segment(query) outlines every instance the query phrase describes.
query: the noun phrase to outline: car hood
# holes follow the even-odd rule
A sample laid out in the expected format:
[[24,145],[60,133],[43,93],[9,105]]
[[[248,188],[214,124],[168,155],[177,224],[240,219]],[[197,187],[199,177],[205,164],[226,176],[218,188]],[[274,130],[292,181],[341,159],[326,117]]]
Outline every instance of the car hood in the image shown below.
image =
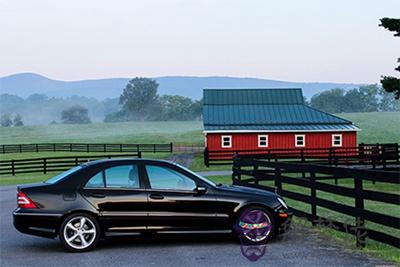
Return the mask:
[[263,196],[277,197],[278,196],[276,193],[261,189],[243,186],[235,185],[229,185],[223,184],[223,185],[216,187],[220,190],[228,191],[233,192],[243,193],[248,194],[255,194]]

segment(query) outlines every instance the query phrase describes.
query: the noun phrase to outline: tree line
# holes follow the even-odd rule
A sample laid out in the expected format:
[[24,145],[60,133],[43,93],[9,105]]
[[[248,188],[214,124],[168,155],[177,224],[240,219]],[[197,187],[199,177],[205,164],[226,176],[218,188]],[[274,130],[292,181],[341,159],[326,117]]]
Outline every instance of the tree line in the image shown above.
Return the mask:
[[376,85],[366,85],[346,91],[342,89],[338,88],[322,92],[313,96],[310,101],[310,106],[326,112],[333,113],[367,112],[386,111],[400,111],[400,101],[395,99],[392,94],[387,92]]
[[[135,78],[130,80],[122,92],[119,98],[109,99],[101,101],[91,98],[82,97],[50,98],[41,94],[34,94],[25,99],[17,96],[6,94],[0,95],[0,110],[1,116],[0,125],[5,127],[14,126],[20,126],[24,124],[37,124],[60,123],[69,124],[99,122],[150,121],[179,121],[200,120],[202,112],[202,100],[193,100],[186,97],[174,95],[158,95],[158,82],[147,78]],[[387,92],[377,85],[367,85],[349,90],[345,90],[338,88],[333,89],[314,95],[307,104],[315,108],[331,113],[356,112],[391,111],[400,111],[400,101],[395,99],[392,94]]]

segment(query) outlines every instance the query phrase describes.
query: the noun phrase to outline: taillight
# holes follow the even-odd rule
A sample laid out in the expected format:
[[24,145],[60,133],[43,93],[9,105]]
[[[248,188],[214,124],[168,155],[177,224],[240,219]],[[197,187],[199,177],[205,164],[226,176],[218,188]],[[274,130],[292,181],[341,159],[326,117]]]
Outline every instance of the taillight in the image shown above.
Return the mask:
[[17,203],[19,208],[32,209],[37,207],[31,199],[24,193],[20,191],[18,191],[17,196]]

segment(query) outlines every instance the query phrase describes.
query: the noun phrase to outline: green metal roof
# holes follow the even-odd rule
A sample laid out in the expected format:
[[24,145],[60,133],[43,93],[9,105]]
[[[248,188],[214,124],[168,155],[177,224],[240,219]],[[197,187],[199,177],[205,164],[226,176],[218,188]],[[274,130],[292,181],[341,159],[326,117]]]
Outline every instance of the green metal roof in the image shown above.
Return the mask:
[[204,89],[203,118],[205,131],[250,130],[248,131],[263,130],[281,131],[296,130],[358,130],[358,128],[349,121],[304,105],[301,89]]
[[303,104],[303,97],[301,89],[297,88],[291,89],[205,89],[203,101],[208,105],[232,105],[239,104],[246,105],[269,104]]

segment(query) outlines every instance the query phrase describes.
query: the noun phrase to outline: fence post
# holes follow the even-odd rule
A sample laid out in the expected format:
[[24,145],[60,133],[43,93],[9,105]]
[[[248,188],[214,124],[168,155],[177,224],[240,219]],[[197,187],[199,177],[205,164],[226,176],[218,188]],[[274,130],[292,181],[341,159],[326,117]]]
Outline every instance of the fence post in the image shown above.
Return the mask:
[[53,152],[57,151],[56,150],[56,145],[57,144],[53,143]]
[[72,151],[72,143],[69,144],[70,150],[71,153]]
[[119,145],[120,152],[122,152],[122,144]]
[[316,181],[315,172],[311,172],[310,175],[310,180],[311,198],[311,208],[312,220],[312,224],[313,226],[317,225],[317,215],[316,196]]
[[78,161],[79,163],[78,157],[75,157],[75,166],[78,166]]
[[173,153],[173,144],[174,143],[170,142],[170,153]]
[[281,194],[282,189],[281,174],[281,169],[279,167],[275,167],[275,182],[276,192],[277,194]]
[[45,158],[43,158],[43,173],[46,174],[47,172],[47,159]]
[[[301,163],[305,163],[304,150],[305,149],[301,149]],[[302,178],[305,179],[305,173],[303,170],[302,174]]]
[[86,144],[86,152],[89,153],[89,144]]
[[19,144],[19,152],[22,153],[22,144]]
[[156,151],[156,144],[153,144],[153,153],[157,152]]
[[332,165],[332,160],[333,148],[330,148],[329,150],[328,161],[329,165]]
[[15,176],[15,163],[13,158],[11,161],[11,166],[12,176]]
[[138,158],[142,158],[142,152],[140,150],[138,153]]
[[136,151],[139,152],[140,152],[139,145],[138,143],[136,146]]
[[355,207],[357,211],[355,225],[356,223],[356,233],[355,231],[356,237],[356,246],[360,248],[365,247],[366,239],[365,241],[366,232],[365,234],[364,223],[364,218],[363,214],[364,208],[364,200],[362,195],[363,189],[363,182],[361,178],[359,177],[354,177],[355,195]]
[[208,148],[207,146],[204,150],[204,165],[207,167],[209,167],[209,153]]
[[372,163],[373,169],[376,169],[376,160],[374,155],[372,155]]
[[105,154],[106,150],[106,144],[103,144],[103,151]]
[[256,186],[257,185],[259,184],[258,177],[258,166],[253,160],[253,173],[255,181]]
[[36,152],[39,152],[38,148],[38,144],[35,144],[36,150]]

